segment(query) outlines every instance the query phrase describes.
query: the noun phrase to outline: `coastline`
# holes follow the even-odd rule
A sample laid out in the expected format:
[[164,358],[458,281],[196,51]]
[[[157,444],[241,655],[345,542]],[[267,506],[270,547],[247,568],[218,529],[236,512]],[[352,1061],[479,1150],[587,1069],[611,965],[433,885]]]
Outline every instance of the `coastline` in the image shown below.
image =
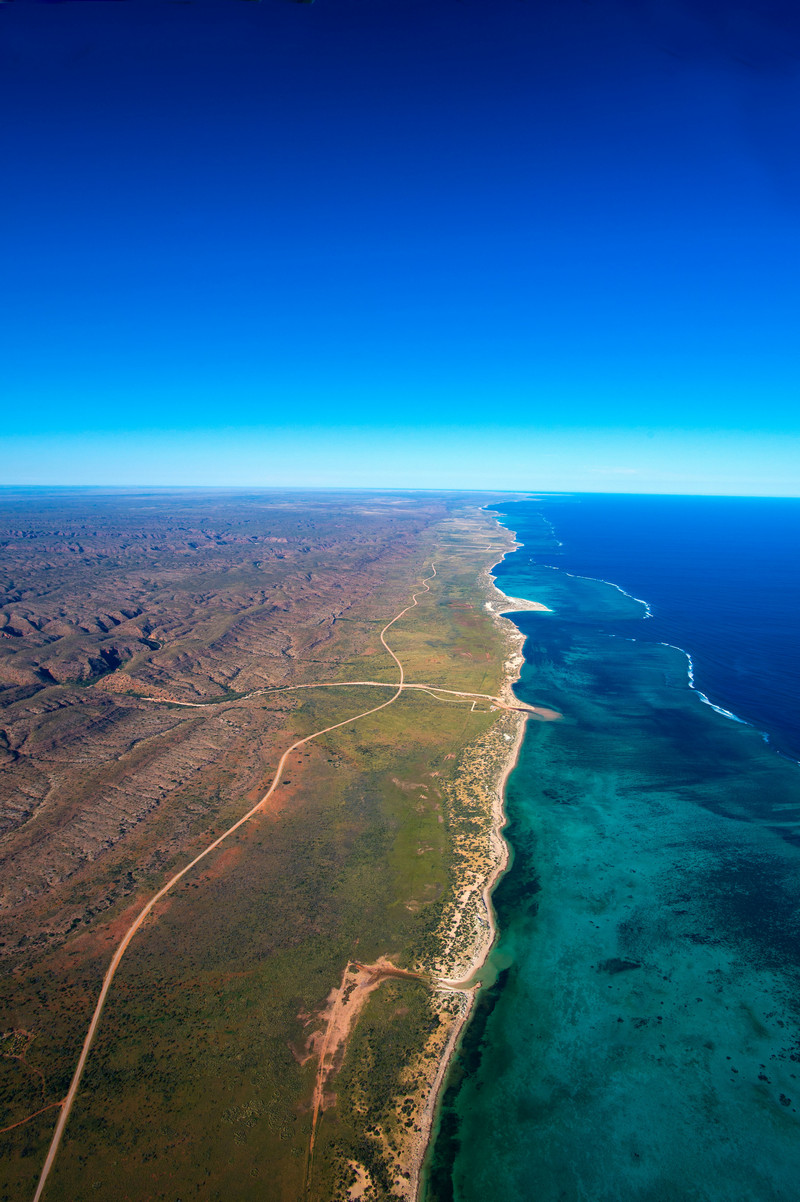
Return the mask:
[[408,1165],[410,1190],[409,1198],[419,1202],[425,1161],[431,1145],[442,1087],[461,1036],[471,1016],[481,982],[475,979],[484,969],[497,940],[498,930],[492,896],[494,889],[508,866],[509,846],[501,832],[505,824],[504,790],[506,782],[517,762],[524,735],[525,718],[521,715],[512,719],[517,727],[517,735],[509,749],[501,776],[497,778],[497,802],[493,809],[492,833],[498,853],[494,869],[484,882],[480,895],[487,916],[486,937],[475,946],[467,973],[461,979],[439,978],[436,992],[444,998],[456,1002],[455,1016],[438,1060],[436,1072],[419,1116],[411,1150],[413,1159]]
[[[570,714],[570,727],[530,733],[521,769],[507,795],[514,866],[494,896],[503,915],[502,940],[490,967],[514,964],[505,986],[478,1000],[442,1092],[421,1190],[427,1198],[457,1192],[463,1198],[601,1195],[612,1185],[633,1197],[647,1184],[663,1197],[680,1195],[688,1171],[702,1199],[735,1195],[755,1163],[763,1167],[762,1192],[789,1197],[797,1170],[796,1031],[797,946],[787,917],[797,908],[797,780],[761,747],[755,733],[702,705],[686,686],[687,653],[651,622],[647,637],[608,637],[615,616],[631,628],[630,603],[604,581],[605,605],[596,604],[601,586],[576,577],[556,584],[537,565],[538,516],[532,507],[519,529],[529,548],[500,573],[504,583],[545,599],[565,616],[555,624],[517,618],[541,645],[541,668],[519,693],[527,698],[530,684]],[[730,1134],[720,1146],[717,1130]]]
[[[487,538],[487,546],[473,549],[493,553],[492,561],[474,564],[468,609],[481,614],[486,648],[492,647],[491,693],[475,694],[484,699],[473,711],[488,716],[472,739],[452,749],[459,754],[451,772],[430,771],[448,831],[450,882],[432,939],[400,975],[415,977],[426,985],[430,1023],[427,1034],[405,1062],[391,1106],[389,1122],[373,1130],[395,1195],[409,1202],[419,1202],[427,1186],[426,1161],[436,1141],[441,1102],[450,1069],[476,1005],[479,989],[495,977],[491,956],[500,935],[492,896],[510,861],[510,846],[502,833],[506,825],[505,790],[510,775],[518,760],[528,717],[536,721],[557,721],[562,715],[556,711],[524,704],[513,692],[524,660],[522,652],[526,637],[513,620],[514,612],[550,610],[542,603],[509,596],[498,587],[494,573],[507,555],[523,545],[495,514],[478,509],[469,520],[468,533],[475,542],[474,518]],[[368,1165],[352,1158],[342,1165],[347,1199],[352,1202],[374,1196],[376,1183]],[[351,986],[347,971],[337,994]],[[355,965],[360,970],[379,970],[377,965]]]
[[[527,714],[505,712],[489,731],[498,743],[497,734],[506,744],[493,764],[489,836],[492,864],[478,889],[486,924],[477,926],[467,960],[457,961],[453,966],[453,975],[438,977],[437,993],[457,1006],[445,1043],[439,1054],[436,1071],[419,1115],[407,1170],[410,1189],[409,1198],[419,1202],[424,1181],[424,1167],[434,1136],[439,1101],[448,1070],[473,1011],[478,990],[481,986],[480,974],[484,971],[499,934],[492,896],[509,863],[510,847],[502,832],[506,824],[505,791],[508,779],[518,761],[527,722]],[[485,596],[484,605],[501,633],[505,647],[502,682],[498,695],[507,705],[516,701],[513,686],[519,679],[524,658],[522,652],[525,636],[506,614],[528,610],[551,612],[544,604],[506,595],[497,585],[493,570],[511,553],[521,546],[512,532],[492,515],[500,530],[510,537],[510,543],[497,561],[480,573],[479,584]]]
[[[654,495],[635,510],[621,497],[577,494],[578,506],[522,505],[519,518],[521,537],[539,539],[535,530],[542,522],[558,548],[541,545],[540,566],[579,582],[604,584],[641,605],[646,624],[635,637],[676,649],[685,657],[688,682],[702,704],[731,721],[752,727],[780,756],[800,763],[797,723],[796,662],[782,650],[798,645],[797,578],[785,548],[797,541],[797,504],[770,506],[770,522],[762,523],[765,512],[761,502],[736,497],[674,502]],[[670,572],[663,572],[656,546],[666,539],[676,557]],[[604,550],[597,538],[603,529],[613,531],[616,520],[623,522],[625,538],[608,537]],[[770,620],[753,627],[744,608],[770,613]],[[759,569],[751,571],[746,562],[753,553],[758,555]],[[679,556],[675,539],[681,529],[685,534]],[[559,523],[559,539],[550,518]],[[751,532],[764,528],[758,540]]]

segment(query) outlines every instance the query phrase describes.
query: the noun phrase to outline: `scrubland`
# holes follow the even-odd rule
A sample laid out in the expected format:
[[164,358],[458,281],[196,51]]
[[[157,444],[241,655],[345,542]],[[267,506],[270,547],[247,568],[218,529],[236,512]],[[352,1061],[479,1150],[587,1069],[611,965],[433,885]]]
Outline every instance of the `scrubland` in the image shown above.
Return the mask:
[[[292,690],[298,684],[355,680],[395,683],[398,673],[378,634],[437,566],[429,591],[386,635],[409,681],[496,695],[509,651],[504,629],[486,609],[485,571],[511,542],[479,505],[487,498],[437,495],[276,495],[10,498],[1,519],[5,571],[0,648],[2,781],[3,1043],[0,1075],[4,1151],[0,1199],[32,1197],[58,1112],[66,1091],[110,955],[144,903],[171,875],[264,795],[282,752],[293,740],[377,705],[374,686]],[[459,999],[435,990],[435,977],[465,965],[487,921],[478,886],[497,859],[491,804],[510,718],[488,704],[407,691],[385,709],[308,743],[294,753],[266,807],[165,897],[132,942],[114,981],[45,1197],[49,1199],[312,1199],[409,1197],[420,1147],[420,1117]],[[383,959],[415,976],[390,976],[371,993],[326,1077],[312,1161],[308,1158],[325,1010],[352,965]]]

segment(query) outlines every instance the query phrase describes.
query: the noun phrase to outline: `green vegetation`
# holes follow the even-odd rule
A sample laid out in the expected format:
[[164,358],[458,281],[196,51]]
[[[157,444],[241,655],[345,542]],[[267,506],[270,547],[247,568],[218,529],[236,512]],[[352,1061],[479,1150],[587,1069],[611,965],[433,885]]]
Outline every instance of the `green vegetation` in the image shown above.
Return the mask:
[[[311,1124],[310,1098],[318,1065],[309,1037],[322,1029],[321,1014],[348,961],[372,962],[383,955],[405,968],[436,960],[442,915],[453,900],[455,801],[448,790],[466,747],[487,733],[498,716],[408,691],[391,706],[309,743],[294,753],[271,804],[176,888],[135,938],[117,975],[46,1194],[48,1202],[113,1195],[123,1201],[188,1198],[293,1201],[302,1197]],[[166,747],[183,748],[189,736],[212,748],[233,733],[250,749],[245,771],[234,756],[217,757],[178,780],[169,797],[113,854],[63,888],[60,904],[76,910],[75,932],[31,961],[25,977],[2,986],[14,1029],[34,1031],[24,1064],[6,1055],[0,1089],[11,1122],[44,1104],[39,1071],[45,1074],[47,1102],[64,1095],[110,953],[136,912],[135,906],[261,796],[287,743],[380,703],[373,688],[347,688],[247,697],[246,690],[229,691],[219,708],[188,711],[150,704],[154,729],[110,766],[103,764],[86,773],[86,796],[144,766]],[[386,636],[406,668],[406,680],[493,694],[499,688],[503,648],[475,580],[498,557],[503,538],[489,519],[473,511],[428,530],[410,554],[388,566],[383,588],[364,597],[297,666],[299,679],[396,679],[397,669],[378,641],[378,633],[437,563],[432,589]],[[365,1168],[383,1197],[392,1197],[397,1177],[386,1156],[413,1127],[414,1071],[440,1021],[425,983],[390,978],[371,995],[351,1038],[320,1122],[310,1196],[321,1201],[344,1196],[353,1161]],[[3,1201],[31,1195],[55,1120],[54,1110],[9,1133]],[[108,904],[86,915],[99,890]]]
[[387,982],[371,998],[351,1040],[344,1066],[336,1079],[338,1103],[324,1130],[324,1139],[317,1155],[317,1163],[310,1196],[320,1201],[347,1196],[339,1184],[339,1192],[331,1192],[331,1184],[347,1181],[346,1167],[352,1160],[363,1165],[383,1196],[395,1198],[395,1177],[387,1168],[386,1147],[395,1152],[401,1148],[401,1139],[415,1126],[417,1117],[412,1094],[419,1081],[407,1072],[409,1049],[422,1047],[430,1033],[440,1025],[440,1018],[432,1007],[430,990],[424,984],[394,979]]

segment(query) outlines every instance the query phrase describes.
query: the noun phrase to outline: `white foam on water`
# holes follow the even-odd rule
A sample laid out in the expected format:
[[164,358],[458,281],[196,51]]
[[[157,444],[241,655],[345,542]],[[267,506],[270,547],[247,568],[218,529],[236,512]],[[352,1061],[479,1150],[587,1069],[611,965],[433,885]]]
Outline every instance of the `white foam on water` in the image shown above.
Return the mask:
[[[686,657],[688,680],[689,685],[697,694],[703,703],[711,707],[714,711],[727,718],[740,724],[748,726],[753,725],[732,712],[712,702],[704,692],[697,687],[694,678],[694,665],[691,655],[685,649],[666,642],[661,642],[660,645],[674,649],[680,652]],[[768,736],[763,736],[768,742]]]

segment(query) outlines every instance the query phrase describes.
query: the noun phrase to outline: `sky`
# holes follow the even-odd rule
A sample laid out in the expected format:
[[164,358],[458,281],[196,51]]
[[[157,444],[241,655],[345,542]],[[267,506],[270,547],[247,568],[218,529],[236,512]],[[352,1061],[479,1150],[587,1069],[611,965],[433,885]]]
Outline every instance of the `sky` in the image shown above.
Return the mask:
[[0,484],[317,485],[799,495],[800,477],[800,9],[784,0],[342,0],[183,3],[95,0],[0,4],[0,156],[6,181],[0,197],[0,390]]

